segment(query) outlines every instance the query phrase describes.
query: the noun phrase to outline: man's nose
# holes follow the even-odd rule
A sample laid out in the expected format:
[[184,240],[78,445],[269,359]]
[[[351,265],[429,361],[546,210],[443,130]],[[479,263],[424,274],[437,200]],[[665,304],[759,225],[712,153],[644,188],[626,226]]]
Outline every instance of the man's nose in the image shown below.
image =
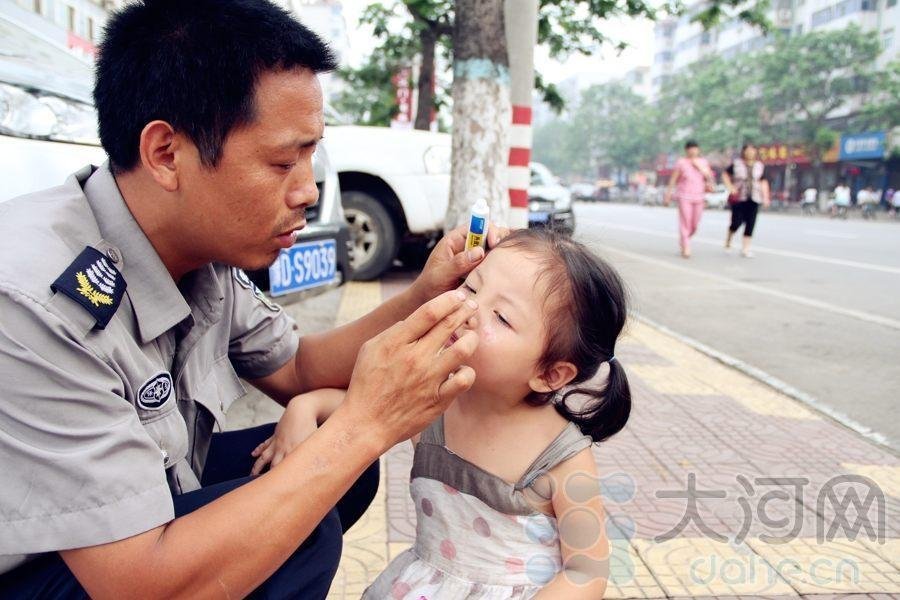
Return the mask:
[[311,206],[317,204],[319,193],[311,166],[309,169],[304,169],[291,181],[286,200],[288,207],[292,209],[296,209],[305,206]]

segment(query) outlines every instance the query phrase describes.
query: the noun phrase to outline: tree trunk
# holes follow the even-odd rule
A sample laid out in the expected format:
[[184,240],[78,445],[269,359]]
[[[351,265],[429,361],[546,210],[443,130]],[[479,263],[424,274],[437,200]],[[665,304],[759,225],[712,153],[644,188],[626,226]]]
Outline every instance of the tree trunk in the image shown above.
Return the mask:
[[417,109],[414,128],[421,130],[429,130],[434,100],[435,47],[438,36],[433,28],[429,27],[422,30],[420,41],[422,49],[422,60],[418,80],[418,94]]
[[453,38],[454,60],[452,157],[450,196],[445,222],[445,232],[466,222],[472,204],[479,198],[484,198],[491,207],[491,221],[505,226],[508,222],[507,172],[508,148],[508,135],[511,119],[508,60],[504,23],[503,0],[457,0]]

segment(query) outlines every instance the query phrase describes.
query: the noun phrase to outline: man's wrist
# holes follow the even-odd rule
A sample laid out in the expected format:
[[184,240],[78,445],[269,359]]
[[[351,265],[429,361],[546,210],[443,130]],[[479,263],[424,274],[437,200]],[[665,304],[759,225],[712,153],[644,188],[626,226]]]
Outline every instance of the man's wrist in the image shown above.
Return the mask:
[[405,314],[404,318],[437,295],[429,292],[421,281],[421,274],[416,280],[400,294],[401,300]]
[[348,441],[352,440],[353,445],[363,452],[370,463],[377,459],[393,445],[393,440],[379,425],[376,421],[363,419],[345,406],[340,405],[322,427],[337,428]]

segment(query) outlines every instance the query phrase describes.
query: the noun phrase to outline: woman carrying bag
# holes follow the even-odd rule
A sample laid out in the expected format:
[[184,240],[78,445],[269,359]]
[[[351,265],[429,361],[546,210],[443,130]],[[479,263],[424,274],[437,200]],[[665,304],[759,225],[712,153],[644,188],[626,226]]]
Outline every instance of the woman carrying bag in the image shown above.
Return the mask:
[[750,258],[754,256],[750,248],[753,233],[760,203],[767,209],[770,203],[770,190],[768,181],[765,176],[765,165],[757,158],[757,148],[752,144],[745,144],[742,148],[740,156],[723,173],[723,180],[730,193],[728,200],[732,212],[732,216],[725,244],[726,251],[730,251],[733,237],[737,230],[744,225],[744,234],[741,253],[743,257]]
[[664,199],[664,203],[667,207],[671,200],[673,190],[676,186],[675,195],[678,203],[679,215],[679,228],[681,255],[684,258],[691,258],[690,238],[695,234],[700,221],[705,203],[705,193],[714,189],[715,178],[707,160],[701,156],[698,144],[691,140],[684,145],[685,155],[678,159],[672,173]]

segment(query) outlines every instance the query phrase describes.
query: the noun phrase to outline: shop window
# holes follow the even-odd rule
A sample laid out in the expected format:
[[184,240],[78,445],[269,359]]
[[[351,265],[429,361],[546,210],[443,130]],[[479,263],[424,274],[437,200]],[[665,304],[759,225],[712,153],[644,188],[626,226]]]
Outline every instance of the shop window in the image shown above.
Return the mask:
[[75,31],[75,9],[71,6],[67,6],[68,30],[74,33]]

